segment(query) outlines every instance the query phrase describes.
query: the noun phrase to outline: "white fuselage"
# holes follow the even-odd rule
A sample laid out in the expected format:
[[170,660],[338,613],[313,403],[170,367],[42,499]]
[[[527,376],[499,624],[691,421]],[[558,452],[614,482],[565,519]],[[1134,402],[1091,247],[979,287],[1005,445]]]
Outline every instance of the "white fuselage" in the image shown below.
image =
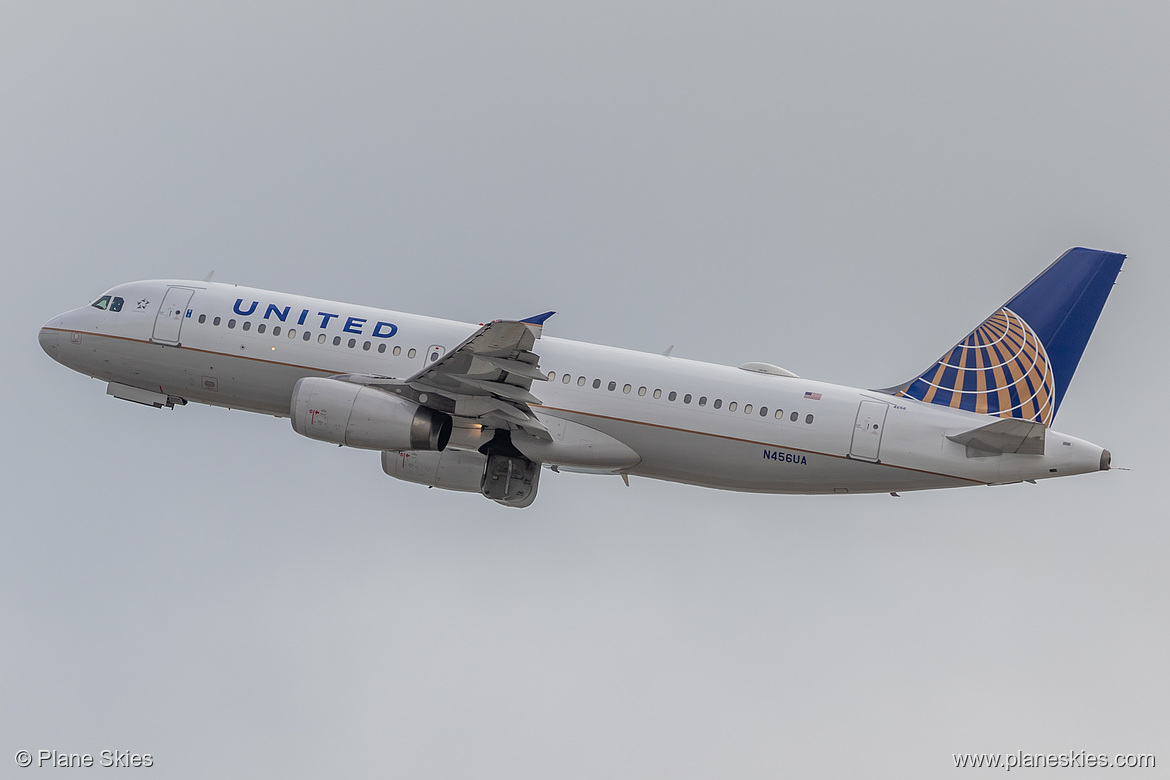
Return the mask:
[[[1012,482],[1096,471],[1102,468],[1103,448],[1052,430],[1046,431],[1045,454],[971,457],[969,449],[946,438],[984,425],[995,418],[868,390],[544,336],[536,344],[540,370],[552,380],[533,383],[532,392],[540,401],[530,406],[556,440],[533,459],[566,469],[635,475],[732,490],[784,493],[886,492]],[[475,325],[220,283],[166,280],[128,283],[109,292],[125,300],[120,312],[84,307],[53,318],[41,329],[40,343],[55,360],[95,378],[196,402],[288,417],[294,384],[301,378],[353,374],[408,378],[475,332]],[[475,449],[478,426],[458,424],[450,446]],[[174,317],[159,308],[174,305]]]

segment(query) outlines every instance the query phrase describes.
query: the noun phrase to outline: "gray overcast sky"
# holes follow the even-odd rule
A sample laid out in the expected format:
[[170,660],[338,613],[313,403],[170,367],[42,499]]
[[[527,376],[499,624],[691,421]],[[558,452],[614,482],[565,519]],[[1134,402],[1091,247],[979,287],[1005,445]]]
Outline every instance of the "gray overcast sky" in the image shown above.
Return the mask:
[[[0,248],[8,281],[3,489],[6,497],[0,567],[0,767],[19,749],[151,752],[157,777],[923,777],[950,775],[955,751],[1149,753],[1170,767],[1168,545],[1164,487],[1166,354],[1170,180],[1170,68],[1165,41],[1170,15],[1162,3],[521,3],[4,2],[0,6]],[[545,473],[536,505],[522,512],[385,478],[374,455],[300,439],[286,421],[203,407],[160,412],[106,398],[103,385],[53,364],[35,343],[40,323],[124,280],[175,276],[223,280],[476,322],[556,308],[548,334],[732,364],[765,359],[816,379],[887,387],[923,369],[1070,245],[1125,251],[1129,258],[1058,417],[1057,427],[1109,447],[1122,471],[1031,485],[887,496],[828,498],[751,496],[655,482]]]

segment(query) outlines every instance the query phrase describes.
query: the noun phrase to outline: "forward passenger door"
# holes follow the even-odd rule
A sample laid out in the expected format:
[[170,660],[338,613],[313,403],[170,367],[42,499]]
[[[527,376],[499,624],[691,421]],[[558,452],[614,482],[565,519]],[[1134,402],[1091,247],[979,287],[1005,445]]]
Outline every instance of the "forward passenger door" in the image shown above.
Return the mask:
[[190,288],[178,287],[169,287],[157,313],[152,338],[152,342],[173,346],[178,346],[182,324],[188,304],[193,296],[194,290]]

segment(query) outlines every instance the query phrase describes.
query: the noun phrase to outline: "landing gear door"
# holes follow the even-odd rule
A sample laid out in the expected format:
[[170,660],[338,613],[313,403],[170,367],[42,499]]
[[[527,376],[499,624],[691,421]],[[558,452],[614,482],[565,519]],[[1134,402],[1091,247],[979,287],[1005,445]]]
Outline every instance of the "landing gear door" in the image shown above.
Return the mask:
[[854,458],[872,461],[879,461],[880,445],[885,425],[885,420],[889,405],[878,401],[862,400],[857,413],[850,451],[850,456]]
[[175,287],[169,287],[157,313],[151,342],[178,347],[181,328],[188,304],[193,296],[194,290],[189,288]]

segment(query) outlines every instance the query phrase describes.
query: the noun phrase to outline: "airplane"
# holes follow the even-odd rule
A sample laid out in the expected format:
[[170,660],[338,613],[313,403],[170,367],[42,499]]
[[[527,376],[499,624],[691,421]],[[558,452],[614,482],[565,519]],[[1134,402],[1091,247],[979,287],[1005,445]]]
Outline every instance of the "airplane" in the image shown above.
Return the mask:
[[544,336],[544,324],[553,313],[477,325],[210,281],[156,280],[120,284],[84,306],[51,318],[39,331],[39,343],[50,358],[106,383],[109,396],[158,408],[200,403],[290,418],[294,432],[327,443],[379,451],[384,473],[408,482],[482,495],[508,507],[528,507],[536,497],[541,469],[657,479],[734,491],[798,494],[885,493],[1038,480],[1110,469],[1110,451],[1051,427],[1126,255],[1083,248],[1070,249],[918,376],[893,388],[861,389],[806,379],[771,363],[755,362],[733,367]]

